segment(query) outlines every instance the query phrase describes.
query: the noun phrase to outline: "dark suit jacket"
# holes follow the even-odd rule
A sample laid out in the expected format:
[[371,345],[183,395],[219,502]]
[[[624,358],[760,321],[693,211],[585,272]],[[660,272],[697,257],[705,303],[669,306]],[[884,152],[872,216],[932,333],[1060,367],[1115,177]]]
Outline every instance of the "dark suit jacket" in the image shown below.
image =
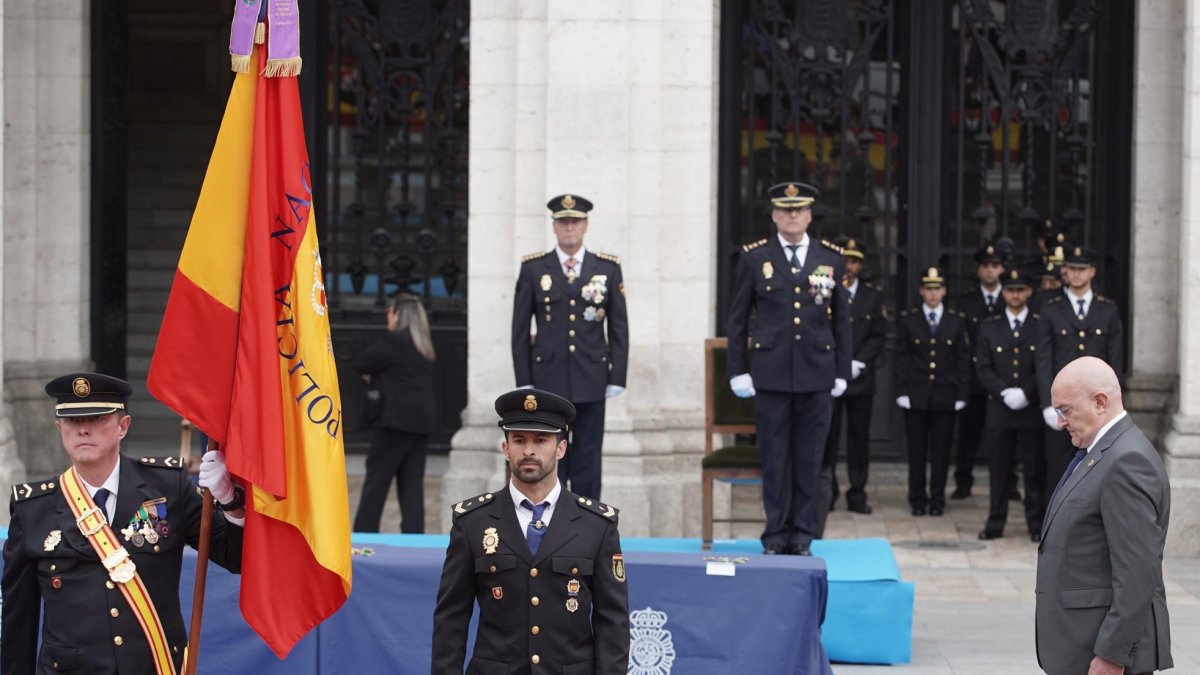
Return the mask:
[[[756,389],[796,393],[827,391],[833,388],[835,378],[844,378],[849,384],[852,341],[848,295],[841,283],[845,260],[840,248],[810,236],[804,267],[794,276],[786,253],[777,236],[744,246],[735,274],[730,303],[728,329],[728,373],[730,377],[750,372]],[[832,283],[826,298],[810,280],[818,270],[825,270]],[[749,348],[754,352],[752,363],[748,355]],[[753,328],[750,323],[752,310],[755,316]]]
[[1036,591],[1036,639],[1039,664],[1049,675],[1073,675],[1085,673],[1094,654],[1125,665],[1126,672],[1143,673],[1172,667],[1169,624],[1162,573],[1162,558],[1169,524],[1170,490],[1166,472],[1158,453],[1127,415],[1107,431],[1051,500],[1044,521],[1038,559]]
[[[56,478],[14,487],[10,504],[11,522],[4,552],[2,625],[0,629],[0,672],[11,675],[72,669],[91,675],[156,672],[143,631],[119,589],[107,585],[109,577],[97,554],[81,533]],[[154,464],[122,457],[113,529],[130,555],[157,609],[168,643],[176,650],[173,655],[180,672],[188,638],[180,608],[179,582],[184,545],[198,546],[201,498],[185,470],[164,464],[161,457]],[[137,547],[120,533],[144,502],[164,497],[169,531],[157,543]],[[210,559],[237,574],[241,569],[242,527],[227,524],[218,508],[213,514]],[[42,606],[41,651],[38,655],[38,606]],[[49,552],[51,531],[59,531],[61,539]],[[114,647],[114,637],[122,636],[122,645]],[[33,489],[26,498],[25,485]],[[109,616],[115,607],[118,616]]]
[[[526,257],[518,275],[514,297],[512,349],[516,383],[518,387],[530,385],[560,395],[575,403],[599,402],[605,399],[607,384],[625,387],[629,347],[627,314],[621,267],[614,256],[586,251],[577,280],[569,285],[554,250]],[[536,342],[531,341],[530,317],[537,322]]]
[[[563,488],[536,556],[532,556],[517,519],[508,487],[454,505],[454,517],[434,613],[432,675],[462,675],[472,608],[478,603],[479,621],[472,659],[466,672],[481,675],[529,674],[532,657],[538,655],[538,672],[583,675],[626,675],[630,642],[627,588],[615,510],[597,501],[584,500]],[[489,552],[483,541],[491,530],[499,539],[495,550]],[[570,596],[570,581],[579,581],[577,596]]]
[[[1035,338],[1038,328],[1039,315],[1029,312],[1020,330],[1012,332],[1007,313],[984,320],[979,331],[975,352],[975,371],[978,380],[987,393],[986,427],[1005,429],[1038,429],[1044,424],[1039,403],[1036,371],[1036,351]],[[1004,404],[1001,392],[1012,387],[1021,388],[1030,404],[1022,410],[1014,411]]]
[[908,396],[913,410],[953,411],[955,401],[965,401],[968,397],[971,357],[965,319],[944,307],[936,334],[931,335],[922,305],[910,311],[903,312],[897,321],[894,364],[896,397]]
[[859,377],[848,381],[848,386],[844,396],[859,396],[874,395],[876,388],[876,371],[877,362],[883,350],[887,334],[887,315],[883,293],[873,286],[860,280],[854,299],[850,301],[852,336],[852,359],[862,362],[865,366]]
[[[988,307],[983,292],[977,282],[970,290],[960,295],[955,303],[954,307],[967,322],[967,333],[972,346],[978,343],[977,339],[983,322],[993,317],[1004,314],[1005,304],[1002,294],[1002,289],[998,287],[995,293],[995,300],[992,306]],[[985,396],[985,389],[977,378],[972,367],[970,393],[974,396]]]
[[1063,367],[1080,356],[1095,356],[1110,365],[1119,376],[1123,373],[1124,359],[1123,328],[1116,305],[1111,299],[1095,293],[1086,317],[1080,322],[1071,303],[1061,291],[1058,296],[1045,302],[1039,312],[1040,319],[1037,346],[1039,396],[1043,406],[1050,405],[1050,390],[1054,378]]
[[433,362],[426,359],[416,350],[410,331],[388,332],[354,358],[353,365],[356,374],[372,376],[372,382],[382,394],[382,412],[379,423],[380,427],[428,435],[433,429],[435,420]]

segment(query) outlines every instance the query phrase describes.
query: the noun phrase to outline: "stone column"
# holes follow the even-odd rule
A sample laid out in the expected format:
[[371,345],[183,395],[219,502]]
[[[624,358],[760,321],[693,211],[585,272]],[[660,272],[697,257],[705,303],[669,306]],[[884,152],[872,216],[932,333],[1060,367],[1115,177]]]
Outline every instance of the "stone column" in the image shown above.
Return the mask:
[[[1183,301],[1178,303],[1178,392],[1176,408],[1165,439],[1166,455],[1165,459],[1172,489],[1172,509],[1167,551],[1169,555],[1195,555],[1200,553],[1200,337],[1200,309],[1195,302]],[[1181,165],[1178,180],[1181,192],[1178,249],[1177,298],[1194,299],[1200,291],[1200,197],[1193,188],[1200,179],[1200,38],[1200,7],[1187,1],[1182,36],[1182,50],[1185,56],[1182,82]],[[1140,41],[1138,61],[1148,52],[1157,51],[1164,45]]]
[[577,192],[596,202],[586,242],[588,249],[621,256],[630,316],[631,354],[627,393],[608,402],[602,497],[623,510],[622,531],[626,536],[695,534],[698,530],[699,455],[702,451],[703,338],[713,334],[714,288],[717,7],[690,13],[671,12],[668,0],[645,0],[625,6],[579,0],[540,2],[472,3],[470,206],[470,276],[468,405],[462,430],[455,436],[442,494],[446,503],[500,486],[503,472],[492,400],[514,384],[509,343],[513,286],[521,255],[553,248],[554,240],[545,201],[557,193]]
[[[14,421],[16,443],[29,475],[35,479],[62,470],[69,462],[52,424],[43,384],[54,376],[86,366],[89,347],[89,199],[90,3],[45,3],[32,0],[7,0],[3,6],[5,36],[3,54],[4,89],[3,306],[4,399]],[[19,467],[0,454],[0,466]]]
[[1183,52],[1185,4],[1182,0],[1162,2],[1140,2],[1137,7],[1134,107],[1133,235],[1130,246],[1132,284],[1129,331],[1131,348],[1126,406],[1137,423],[1157,443],[1161,440],[1169,403],[1177,381],[1179,345],[1179,296],[1175,292],[1179,277],[1179,258],[1175,244],[1180,237],[1181,157],[1178,134],[1183,123],[1184,63],[1177,56]]

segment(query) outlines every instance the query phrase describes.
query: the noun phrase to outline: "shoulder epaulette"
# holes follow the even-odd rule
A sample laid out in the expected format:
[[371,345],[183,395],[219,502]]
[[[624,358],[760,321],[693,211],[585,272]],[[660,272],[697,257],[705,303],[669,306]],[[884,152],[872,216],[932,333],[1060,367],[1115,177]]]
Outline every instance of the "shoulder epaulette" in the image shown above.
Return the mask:
[[599,258],[619,265],[620,263],[620,259],[618,256],[611,254],[602,252],[598,252],[594,254]]
[[178,469],[185,469],[185,462],[180,456],[164,456],[162,457],[143,457],[138,460],[141,465],[157,468]]
[[13,502],[19,502],[47,495],[56,493],[58,489],[57,477],[52,479],[30,483],[16,484],[12,486]]
[[909,310],[902,310],[901,309],[900,314],[901,317],[905,317],[909,314]]
[[1040,319],[1039,315],[1036,313],[1031,313],[1030,316],[1031,318],[1036,320]]
[[821,243],[822,245],[840,254],[844,254],[844,248],[822,238]]
[[997,314],[992,316],[984,318],[984,322],[986,323],[998,321],[1002,318],[1004,318],[1004,316],[1000,314]]
[[742,245],[743,252],[748,252],[753,250],[766,244],[770,239],[764,238],[757,241]]
[[869,282],[861,282],[865,287],[873,289],[873,290],[882,291],[881,287],[873,283]]
[[546,256],[551,252],[548,251],[541,251],[526,255],[522,259],[522,264],[529,262],[540,259]]
[[1093,299],[1105,303],[1113,304],[1113,301],[1105,296],[1096,294]]
[[953,311],[952,313],[956,314],[961,318],[967,318],[965,311],[964,311],[958,310],[960,311]]
[[483,505],[491,502],[494,498],[493,493],[486,493],[476,497],[456,503],[452,508],[454,517],[458,517],[471,511]]
[[1053,297],[1047,299],[1044,304],[1048,305],[1062,301],[1066,298],[1062,293],[1058,293]]
[[616,508],[605,504],[600,501],[578,496],[577,501],[580,507],[584,510],[606,518],[615,521],[619,512]]

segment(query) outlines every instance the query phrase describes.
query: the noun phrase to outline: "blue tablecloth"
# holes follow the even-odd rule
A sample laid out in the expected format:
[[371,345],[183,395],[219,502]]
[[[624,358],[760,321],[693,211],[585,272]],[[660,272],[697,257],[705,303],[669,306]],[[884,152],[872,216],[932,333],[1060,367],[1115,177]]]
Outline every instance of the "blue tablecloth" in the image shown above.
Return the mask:
[[[733,565],[735,577],[707,575],[705,556],[697,552],[648,552],[631,539],[626,549],[635,654],[630,671],[639,675],[700,675],[745,672],[781,674],[832,674],[819,635],[827,598],[827,576],[824,562],[818,558],[748,556]],[[201,641],[200,673],[307,674],[428,673],[433,610],[444,552],[445,536],[354,536],[357,549],[370,549],[371,555],[354,556],[354,591],[345,606],[301,641],[285,661],[278,661],[242,620],[238,605],[238,577],[210,565]],[[185,617],[189,616],[195,554],[187,551],[181,588]]]

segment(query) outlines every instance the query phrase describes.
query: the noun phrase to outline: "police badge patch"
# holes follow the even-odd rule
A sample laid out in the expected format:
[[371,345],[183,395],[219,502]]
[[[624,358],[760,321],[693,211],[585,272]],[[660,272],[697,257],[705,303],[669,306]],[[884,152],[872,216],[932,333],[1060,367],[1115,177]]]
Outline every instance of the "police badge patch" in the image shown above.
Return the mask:
[[614,554],[612,557],[612,572],[615,579],[620,582],[626,582],[626,572],[622,554]]
[[495,527],[490,527],[485,529],[482,541],[485,555],[495,554],[500,541],[500,537]]

